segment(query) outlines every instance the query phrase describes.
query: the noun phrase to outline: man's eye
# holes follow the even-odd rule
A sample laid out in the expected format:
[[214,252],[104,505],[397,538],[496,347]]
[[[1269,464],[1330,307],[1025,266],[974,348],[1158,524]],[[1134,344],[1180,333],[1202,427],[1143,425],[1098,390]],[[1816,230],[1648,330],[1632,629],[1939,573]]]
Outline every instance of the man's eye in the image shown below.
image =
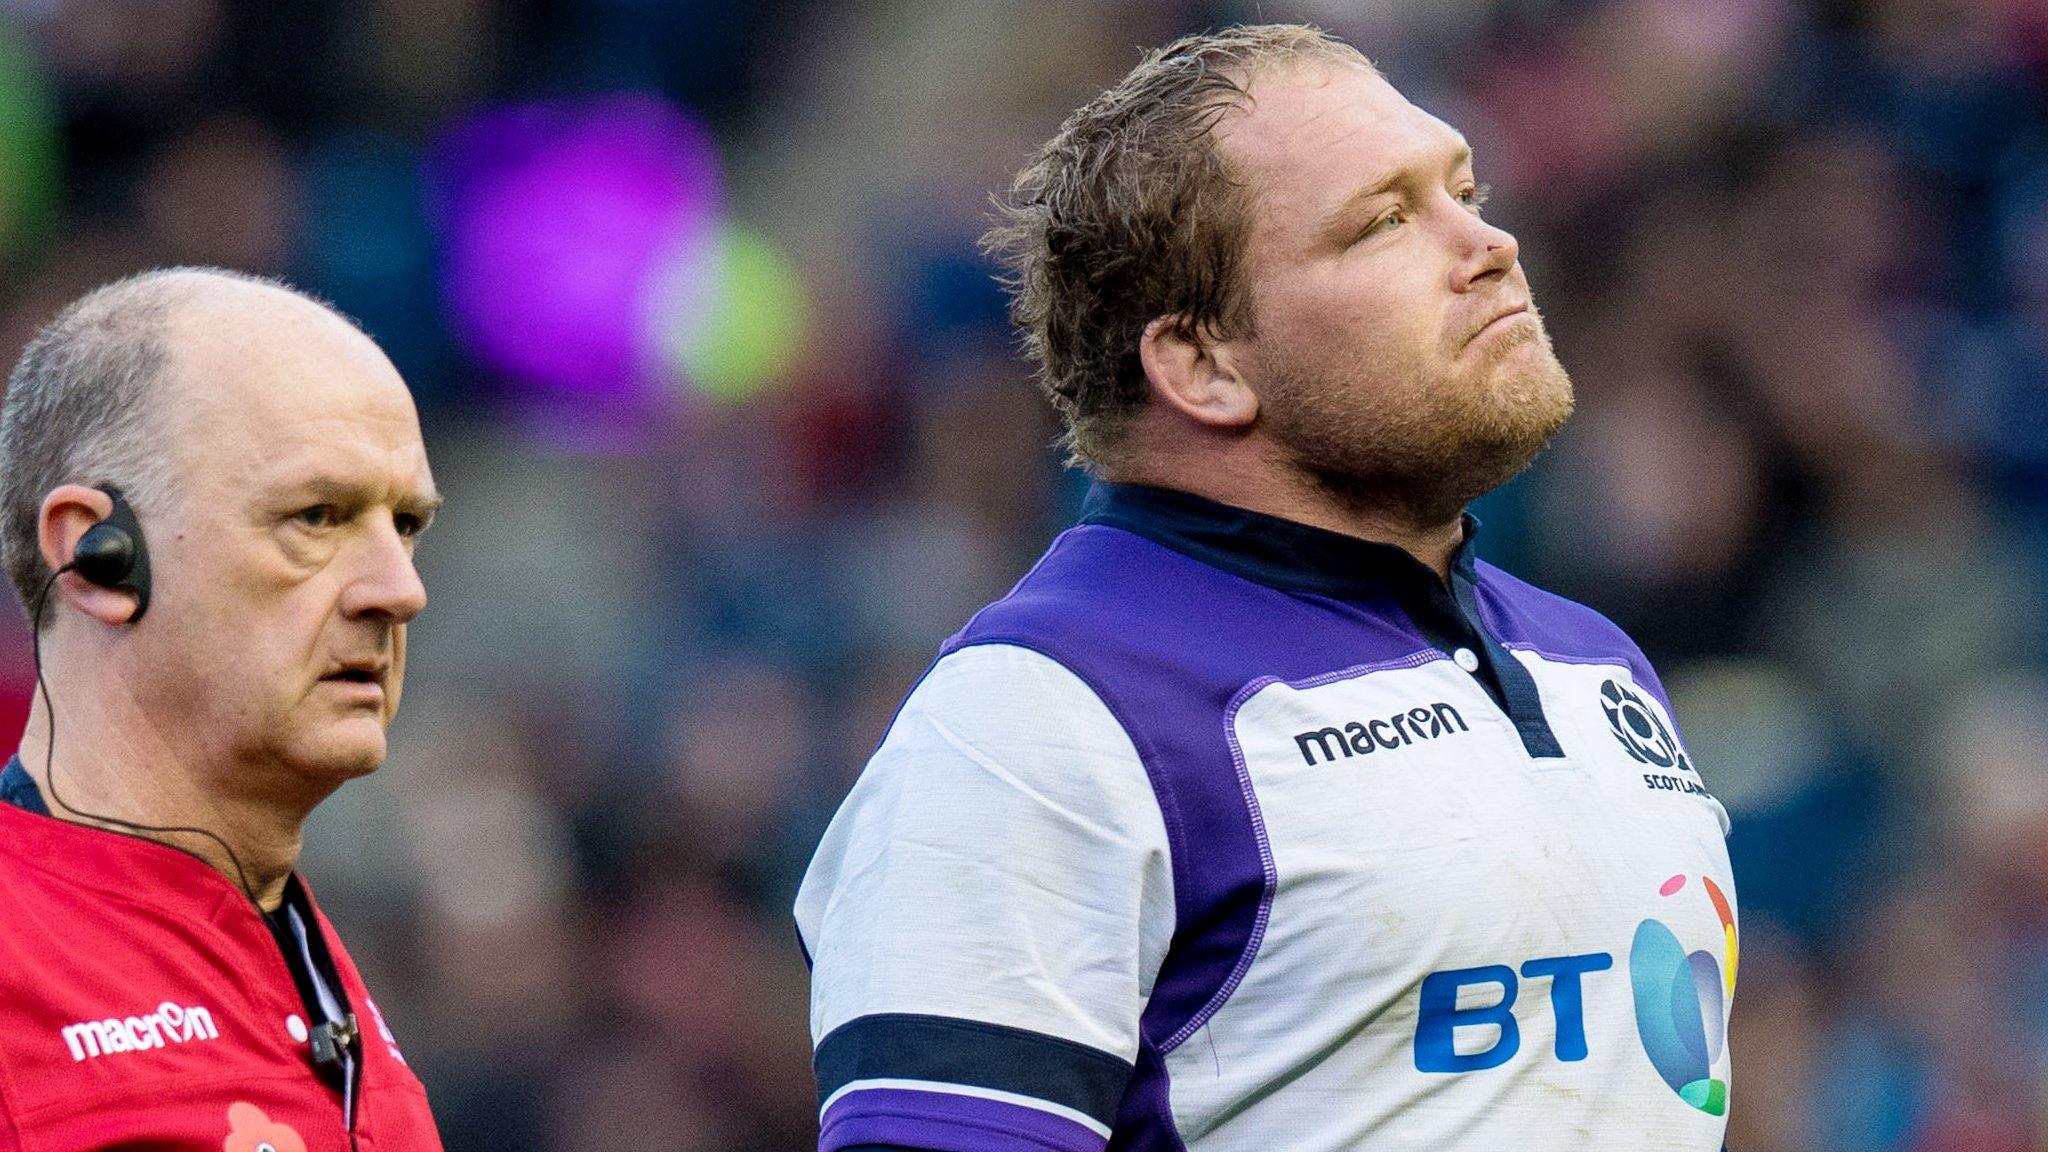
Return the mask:
[[1491,190],[1490,185],[1481,183],[1467,188],[1460,192],[1458,197],[1463,204],[1472,209],[1477,213],[1490,198]]
[[294,514],[294,520],[303,527],[314,529],[323,529],[333,527],[339,522],[339,511],[334,505],[322,505],[310,506]]
[[1393,231],[1407,222],[1404,210],[1396,209],[1379,218],[1370,225],[1361,236],[1361,239]]
[[394,518],[394,526],[402,537],[411,538],[419,536],[426,529],[426,521],[424,517],[408,513],[399,513]]

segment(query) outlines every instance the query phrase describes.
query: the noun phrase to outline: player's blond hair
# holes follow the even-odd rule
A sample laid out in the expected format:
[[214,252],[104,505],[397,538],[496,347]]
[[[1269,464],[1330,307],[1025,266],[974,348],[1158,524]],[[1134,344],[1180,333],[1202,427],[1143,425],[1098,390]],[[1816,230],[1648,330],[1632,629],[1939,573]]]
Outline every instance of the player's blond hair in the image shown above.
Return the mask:
[[981,240],[1003,268],[1011,313],[1042,387],[1064,418],[1071,462],[1098,468],[1120,464],[1130,423],[1146,402],[1138,341],[1155,318],[1170,317],[1185,330],[1227,339],[1251,331],[1251,304],[1238,276],[1248,227],[1250,192],[1219,155],[1212,130],[1226,113],[1249,106],[1251,80],[1263,73],[1302,62],[1373,66],[1352,46],[1308,25],[1268,23],[1188,36],[1150,53],[1118,83],[1077,110],[1022,171],[999,203],[1001,219]]

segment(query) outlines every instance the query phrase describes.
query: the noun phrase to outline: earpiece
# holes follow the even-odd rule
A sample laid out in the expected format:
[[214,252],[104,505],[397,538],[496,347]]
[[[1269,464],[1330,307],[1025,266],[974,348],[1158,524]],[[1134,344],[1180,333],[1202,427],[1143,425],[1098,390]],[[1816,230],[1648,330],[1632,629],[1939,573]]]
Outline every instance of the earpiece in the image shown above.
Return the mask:
[[68,567],[90,583],[106,588],[131,592],[137,596],[137,607],[128,622],[139,621],[148,608],[150,595],[150,571],[145,541],[134,512],[118,489],[102,485],[99,489],[112,499],[113,508],[107,517],[87,530],[79,539]]

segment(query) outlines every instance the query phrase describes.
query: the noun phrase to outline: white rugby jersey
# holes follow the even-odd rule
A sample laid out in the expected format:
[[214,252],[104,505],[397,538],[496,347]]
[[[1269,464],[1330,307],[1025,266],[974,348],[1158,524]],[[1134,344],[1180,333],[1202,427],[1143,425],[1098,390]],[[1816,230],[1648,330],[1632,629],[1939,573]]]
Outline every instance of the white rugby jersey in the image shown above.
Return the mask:
[[1721,1147],[1731,1077],[1724,1037],[1737,966],[1737,924],[1722,810],[1686,756],[1658,681],[1635,644],[1603,617],[1478,562],[1463,548],[1449,585],[1402,551],[1157,489],[1099,485],[1083,517],[1011,593],[973,618],[914,690],[821,843],[796,902],[799,931],[813,968],[811,1021],[821,1096],[821,1152],[873,1144],[963,1152],[1458,1150],[1462,1152],[1710,1152]]

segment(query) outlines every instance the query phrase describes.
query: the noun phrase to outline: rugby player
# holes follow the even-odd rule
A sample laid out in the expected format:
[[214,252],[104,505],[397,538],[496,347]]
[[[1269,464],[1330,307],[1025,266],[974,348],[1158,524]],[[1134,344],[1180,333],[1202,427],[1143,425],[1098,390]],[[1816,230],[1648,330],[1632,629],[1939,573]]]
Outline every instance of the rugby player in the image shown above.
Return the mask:
[[14,371],[0,413],[0,555],[36,626],[41,684],[17,756],[0,773],[0,1149],[328,1152],[440,1148],[426,1099],[347,952],[294,870],[307,814],[342,783],[379,767],[404,678],[406,625],[426,603],[412,553],[438,502],[409,390],[372,340],[331,310],[277,284],[210,270],[163,270],[111,284],[75,302],[34,338]]
[[1704,1152],[1721,1147],[1730,1082],[1724,1030],[1738,955],[1724,812],[1689,762],[1657,677],[1635,644],[1603,617],[1476,560],[1468,503],[1524,470],[1569,416],[1574,401],[1509,235],[1482,215],[1486,192],[1459,132],[1411,104],[1354,49],[1309,27],[1259,25],[1178,40],[1075,113],[1022,173],[989,244],[1010,270],[1014,313],[1076,457],[1098,480],[1081,517],[1009,595],[972,617],[913,691],[819,846],[795,906],[809,959],[823,1150],[893,1148],[959,1152],[1132,1149]]

